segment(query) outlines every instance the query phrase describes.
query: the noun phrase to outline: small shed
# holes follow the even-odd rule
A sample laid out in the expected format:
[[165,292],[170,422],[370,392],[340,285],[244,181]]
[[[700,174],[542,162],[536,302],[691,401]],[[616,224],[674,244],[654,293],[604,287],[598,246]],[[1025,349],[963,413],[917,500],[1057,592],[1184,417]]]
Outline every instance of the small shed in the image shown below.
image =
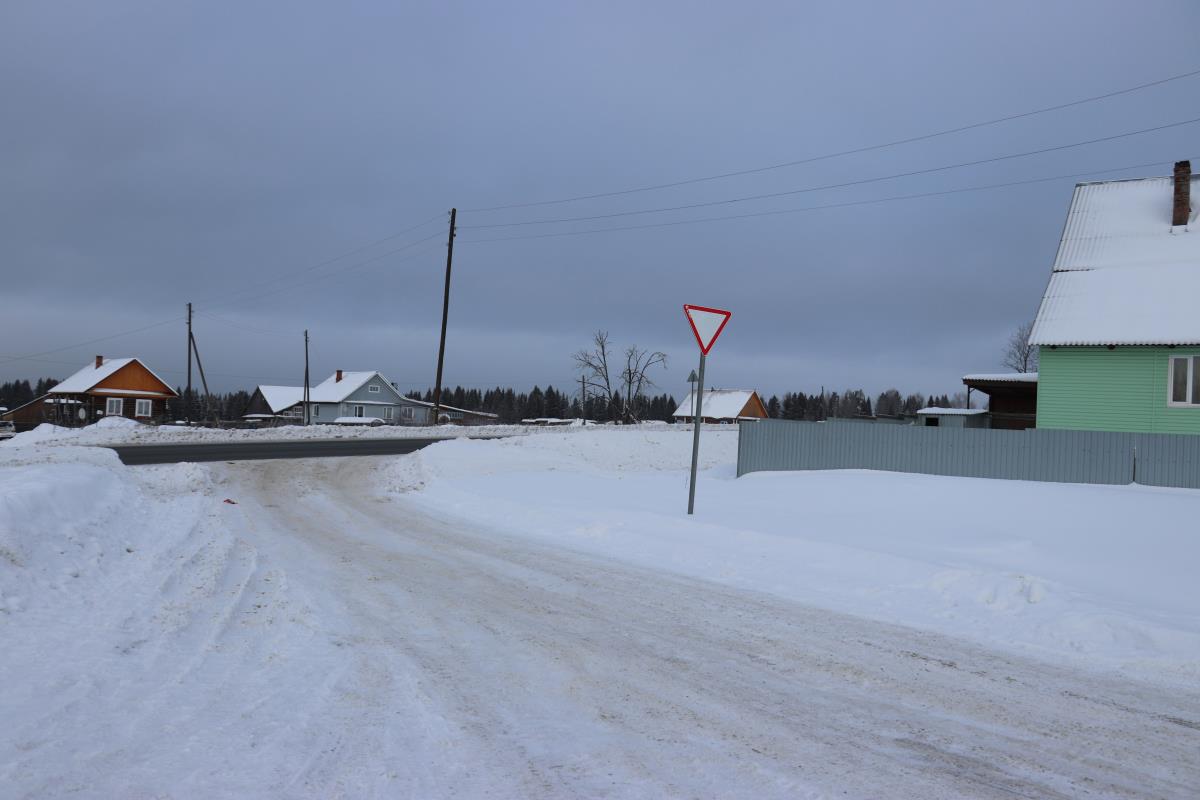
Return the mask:
[[973,391],[983,392],[989,396],[988,410],[991,428],[1015,430],[1034,428],[1036,424],[1038,377],[1038,372],[1021,373],[975,374],[963,376],[963,382],[968,388],[968,399]]
[[[738,390],[706,389],[703,394],[702,422],[707,423],[731,423],[743,420],[766,419],[768,415],[766,408],[755,390]],[[695,399],[694,393],[690,393],[672,415],[675,421],[689,423],[693,420]]]
[[988,428],[988,412],[982,409],[947,408],[939,407],[927,407],[917,411],[916,425],[930,427],[979,428]]

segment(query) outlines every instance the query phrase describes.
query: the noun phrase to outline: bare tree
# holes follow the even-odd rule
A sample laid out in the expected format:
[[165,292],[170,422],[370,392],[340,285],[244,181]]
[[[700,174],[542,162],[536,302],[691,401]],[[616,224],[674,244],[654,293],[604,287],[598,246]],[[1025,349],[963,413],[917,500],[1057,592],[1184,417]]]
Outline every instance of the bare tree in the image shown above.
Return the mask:
[[635,401],[646,389],[657,386],[646,373],[655,366],[667,367],[667,354],[658,351],[652,352],[640,349],[635,346],[629,346],[625,352],[625,365],[621,375],[621,382],[624,393],[623,416],[625,422],[629,423],[638,422]]
[[586,388],[604,396],[611,408],[620,396],[615,392],[610,369],[610,353],[609,336],[607,332],[597,330],[593,337],[593,347],[589,350],[581,350],[574,354],[573,358],[577,366],[583,371]]
[[659,351],[651,352],[632,346],[624,351],[625,365],[614,375],[613,354],[608,332],[598,331],[593,335],[592,349],[580,350],[572,358],[583,372],[586,387],[607,398],[611,417],[628,423],[637,421],[636,400],[646,390],[656,385],[647,373],[656,366],[666,367],[667,355]]
[[1018,327],[1011,336],[1007,345],[1002,362],[1003,366],[1017,372],[1025,373],[1037,371],[1038,367],[1038,348],[1030,343],[1030,337],[1033,326],[1033,322],[1027,322]]

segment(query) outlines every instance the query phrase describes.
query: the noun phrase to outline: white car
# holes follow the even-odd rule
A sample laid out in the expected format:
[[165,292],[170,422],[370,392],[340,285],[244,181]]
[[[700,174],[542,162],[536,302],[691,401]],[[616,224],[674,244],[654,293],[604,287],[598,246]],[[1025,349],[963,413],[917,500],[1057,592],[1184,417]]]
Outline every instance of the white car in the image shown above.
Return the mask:
[[0,420],[0,440],[11,438],[16,434],[14,422],[8,421],[4,421]]

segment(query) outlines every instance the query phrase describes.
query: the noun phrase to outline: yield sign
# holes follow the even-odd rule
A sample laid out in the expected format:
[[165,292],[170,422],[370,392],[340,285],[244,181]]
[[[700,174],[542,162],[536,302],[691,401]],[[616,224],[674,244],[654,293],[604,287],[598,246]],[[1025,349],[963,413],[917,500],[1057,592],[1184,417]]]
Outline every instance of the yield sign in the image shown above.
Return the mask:
[[731,311],[686,304],[683,307],[702,353],[706,356],[731,316]]

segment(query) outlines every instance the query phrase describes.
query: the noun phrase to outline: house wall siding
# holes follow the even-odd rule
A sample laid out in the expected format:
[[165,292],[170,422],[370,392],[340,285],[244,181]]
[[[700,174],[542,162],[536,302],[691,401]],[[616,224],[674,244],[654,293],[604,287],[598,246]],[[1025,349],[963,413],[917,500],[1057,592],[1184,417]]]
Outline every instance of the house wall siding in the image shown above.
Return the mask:
[[1200,347],[1128,347],[1109,350],[1105,347],[1041,347],[1037,401],[1037,428],[1118,431],[1145,433],[1200,433],[1200,407],[1182,408],[1168,406],[1168,366],[1170,357],[1200,355]]

